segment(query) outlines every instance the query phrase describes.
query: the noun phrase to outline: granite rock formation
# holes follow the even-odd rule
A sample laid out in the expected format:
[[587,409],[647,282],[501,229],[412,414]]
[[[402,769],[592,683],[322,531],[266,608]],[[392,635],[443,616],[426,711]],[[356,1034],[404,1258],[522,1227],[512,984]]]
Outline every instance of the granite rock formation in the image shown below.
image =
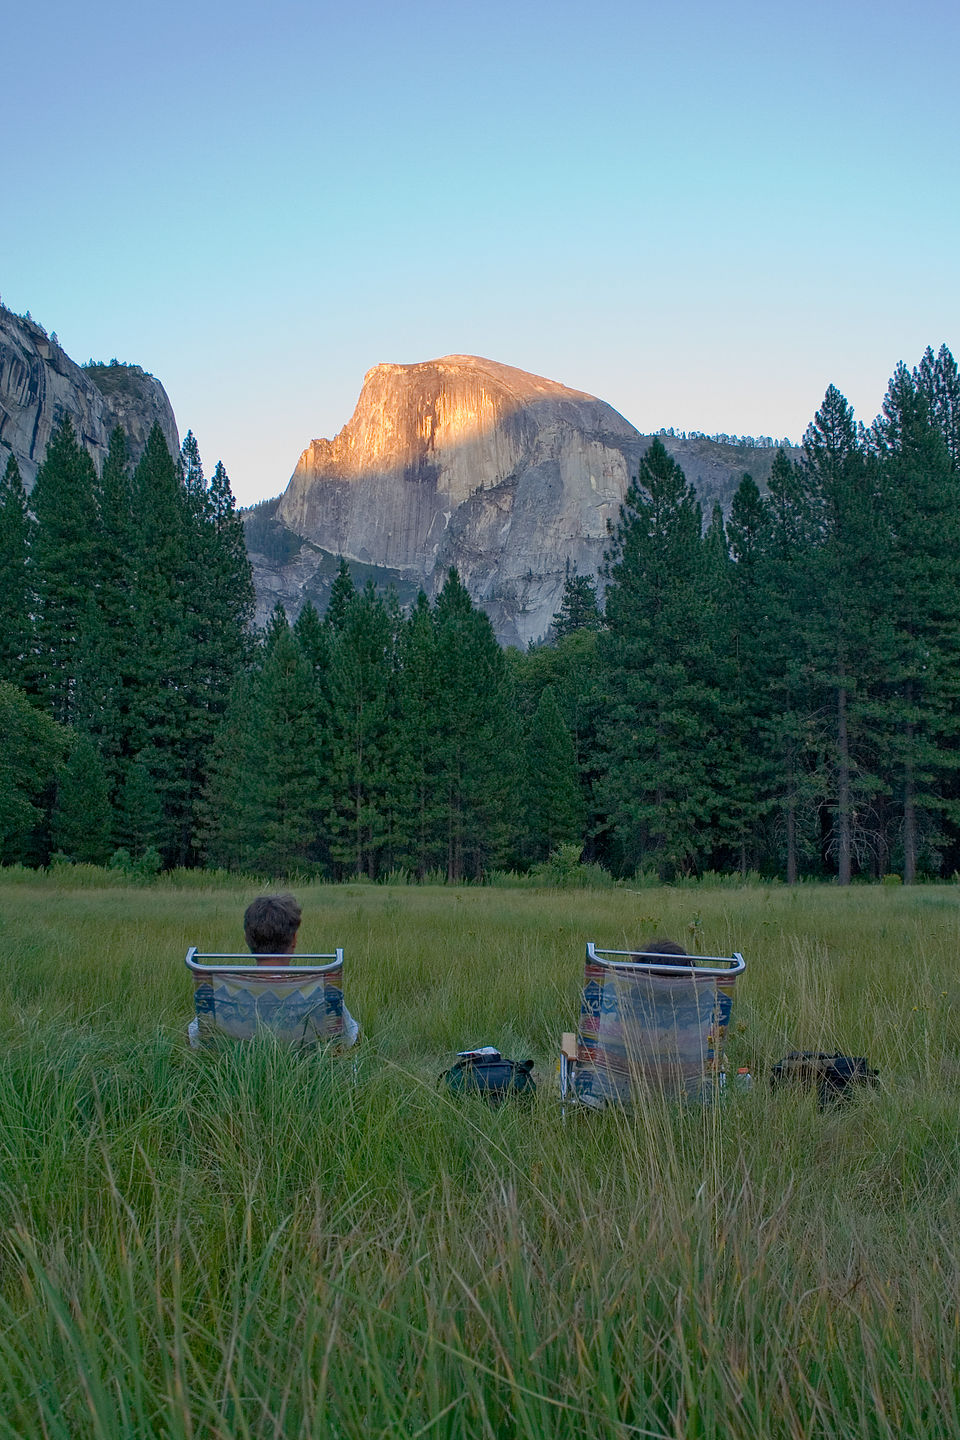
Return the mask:
[[171,404],[160,381],[137,366],[116,364],[81,367],[68,357],[55,338],[41,326],[0,306],[0,472],[12,450],[16,457],[26,486],[31,488],[51,435],[62,416],[69,415],[79,438],[101,468],[112,431],[119,423],[126,433],[134,460],[141,452],[154,423],[158,422],[173,455],[180,449],[177,427]]
[[[368,372],[352,418],[333,440],[315,439],[302,454],[284,494],[248,528],[262,621],[277,598],[294,614],[308,597],[323,606],[331,555],[390,571],[434,595],[453,564],[476,602],[486,610],[502,643],[525,644],[546,634],[569,573],[597,575],[627,487],[650,440],[604,401],[546,379],[476,356],[452,355],[416,365],[380,364]],[[725,510],[745,468],[762,484],[774,453],[669,436],[663,441],[697,487],[707,517],[717,499]],[[280,541],[285,535],[294,552],[285,556]]]
[[284,525],[322,550],[399,572],[434,593],[453,564],[475,600],[487,610],[502,642],[524,643],[546,632],[569,570],[595,574],[602,559],[608,520],[614,520],[643,446],[642,436],[604,401],[511,367],[472,356],[454,355],[415,365],[381,364],[367,374],[353,417],[332,441],[316,439],[303,453],[276,513]]

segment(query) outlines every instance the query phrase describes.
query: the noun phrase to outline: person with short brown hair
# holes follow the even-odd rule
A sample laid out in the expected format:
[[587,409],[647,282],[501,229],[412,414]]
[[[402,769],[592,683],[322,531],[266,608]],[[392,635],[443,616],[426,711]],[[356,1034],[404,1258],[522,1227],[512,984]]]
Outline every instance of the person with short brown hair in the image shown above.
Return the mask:
[[[244,915],[244,933],[248,947],[254,955],[273,957],[268,963],[283,965],[296,949],[297,936],[302,917],[301,907],[293,894],[288,893],[260,895],[247,908]],[[359,1036],[359,1025],[343,1004],[344,1037],[347,1046],[352,1046]]]
[[254,955],[285,955],[293,952],[302,918],[302,909],[292,893],[262,895],[256,898],[247,908],[244,915],[244,934],[248,948]]
[[[295,897],[289,893],[259,895],[246,909],[243,920],[245,940],[249,949],[254,956],[263,958],[265,965],[283,966],[294,953],[303,912]],[[353,1046],[359,1037],[359,1025],[343,1004],[344,1040],[347,1047]],[[198,1022],[195,1017],[188,1026],[189,1042],[194,1049],[200,1045]]]
[[689,961],[690,957],[683,947],[676,942],[665,937],[653,937],[644,942],[640,951],[631,954],[631,960],[641,962],[659,962],[665,967],[684,967],[684,962]]

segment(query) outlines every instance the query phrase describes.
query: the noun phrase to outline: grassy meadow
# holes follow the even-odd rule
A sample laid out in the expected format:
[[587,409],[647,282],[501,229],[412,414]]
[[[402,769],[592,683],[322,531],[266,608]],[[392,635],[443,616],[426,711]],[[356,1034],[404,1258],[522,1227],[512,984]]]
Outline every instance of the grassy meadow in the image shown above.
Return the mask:
[[[960,977],[960,887],[710,887],[585,890],[304,886],[300,951],[346,949],[346,1001],[366,1031],[359,1061],[287,1053],[263,1041],[215,1055],[190,1053],[183,1036],[193,1005],[185,949],[239,950],[250,885],[102,885],[0,873],[0,1437],[181,1437],[185,1440],[512,1437],[731,1437],[939,1437],[960,1435]],[[560,1115],[554,1071],[560,1031],[574,1027],[586,938],[620,949],[658,931],[709,954],[741,949],[749,963],[736,1000],[727,1058],[751,1066],[759,1083],[711,1108],[676,1109],[652,1098],[633,1112]],[[880,1087],[824,1115],[808,1095],[772,1095],[762,1077],[792,1047],[864,1053],[881,1072]],[[537,1063],[539,1091],[530,1107],[457,1100],[436,1083],[457,1049],[485,1042]]]

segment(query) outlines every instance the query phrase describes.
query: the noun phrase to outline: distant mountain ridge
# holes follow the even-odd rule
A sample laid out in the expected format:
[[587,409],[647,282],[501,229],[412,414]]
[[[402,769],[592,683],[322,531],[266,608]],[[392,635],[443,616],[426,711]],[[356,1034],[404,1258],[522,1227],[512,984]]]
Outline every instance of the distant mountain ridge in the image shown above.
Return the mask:
[[125,430],[134,460],[138,459],[154,423],[158,423],[174,456],[179,451],[179,437],[172,406],[160,381],[138,366],[114,362],[81,367],[66,354],[55,336],[28,316],[19,316],[0,304],[0,472],[11,452],[16,456],[25,485],[30,489],[54,429],[65,415],[70,418],[81,442],[91,453],[99,470],[105,457],[111,432],[119,424]]
[[[316,439],[304,450],[284,493],[247,511],[244,520],[257,594],[256,622],[263,624],[278,599],[294,617],[308,598],[324,610],[340,554],[348,560],[357,579],[393,586],[404,604],[422,587],[432,596],[455,565],[475,602],[488,612],[501,643],[523,645],[546,634],[568,574],[597,575],[627,487],[650,440],[603,400],[565,385],[482,357],[456,354],[417,364],[379,364],[367,373],[353,416],[333,440]],[[177,423],[162,383],[139,366],[118,363],[77,365],[43,326],[0,305],[0,471],[13,452],[29,491],[56,425],[66,414],[100,469],[115,425],[123,427],[136,462],[154,423],[158,423],[173,455],[180,449]],[[775,453],[773,446],[661,431],[659,437],[696,487],[707,518],[716,502],[726,513],[744,470],[764,487]]]
[[[568,573],[597,574],[629,482],[651,440],[604,401],[556,382],[478,356],[452,355],[412,365],[379,364],[367,373],[353,416],[333,440],[316,439],[303,451],[284,494],[247,527],[259,597],[281,600],[295,613],[306,598],[321,600],[331,555],[398,573],[411,585],[435,594],[450,566],[455,565],[474,600],[486,610],[502,643],[525,644],[546,634]],[[768,477],[776,450],[666,434],[659,436],[697,488],[707,516],[716,502],[726,511],[744,469],[762,485]],[[282,530],[298,538],[284,542]]]

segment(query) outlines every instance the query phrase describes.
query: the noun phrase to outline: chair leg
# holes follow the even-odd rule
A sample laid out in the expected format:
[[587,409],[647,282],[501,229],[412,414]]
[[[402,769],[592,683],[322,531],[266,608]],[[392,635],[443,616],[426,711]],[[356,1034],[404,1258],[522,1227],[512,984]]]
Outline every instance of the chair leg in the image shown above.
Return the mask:
[[559,1070],[561,1109],[561,1118],[565,1121],[567,1117],[567,1109],[571,1102],[570,1098],[574,1079],[574,1063],[561,1051]]

